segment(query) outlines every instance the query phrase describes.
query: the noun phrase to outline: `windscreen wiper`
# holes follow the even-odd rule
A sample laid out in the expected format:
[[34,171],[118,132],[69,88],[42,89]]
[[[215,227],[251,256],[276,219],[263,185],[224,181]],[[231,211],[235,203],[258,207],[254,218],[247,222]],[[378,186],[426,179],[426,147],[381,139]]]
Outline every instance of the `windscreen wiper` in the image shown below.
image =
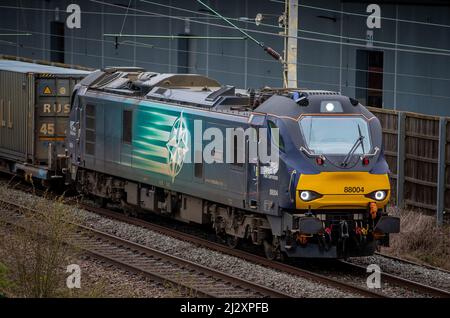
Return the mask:
[[348,164],[348,162],[353,155],[354,153],[360,145],[361,145],[363,152],[364,153],[365,153],[363,141],[364,140],[364,136],[362,135],[361,130],[359,124],[357,125],[358,129],[359,136],[346,156],[341,164],[341,166],[346,167]]

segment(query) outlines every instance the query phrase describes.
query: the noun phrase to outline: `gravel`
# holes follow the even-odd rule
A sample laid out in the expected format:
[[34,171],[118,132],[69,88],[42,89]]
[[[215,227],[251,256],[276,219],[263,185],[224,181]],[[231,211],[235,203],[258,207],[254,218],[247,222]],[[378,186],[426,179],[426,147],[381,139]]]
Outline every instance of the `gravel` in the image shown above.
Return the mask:
[[[157,282],[150,279],[125,270],[119,267],[84,254],[79,255],[76,251],[73,255],[69,256],[67,264],[75,264],[80,266],[81,282],[80,288],[67,289],[65,283],[65,279],[69,274],[65,273],[58,288],[57,297],[82,298],[88,297],[93,298],[160,298],[183,297],[189,297],[190,295],[175,287]],[[0,260],[8,266],[15,266],[15,257],[0,249]],[[11,233],[8,226],[7,227],[0,227],[0,240],[7,240]],[[17,295],[13,292],[6,289],[14,294],[7,295],[10,297],[23,297],[22,294]],[[65,264],[60,270],[65,272]],[[24,255],[19,252],[19,255]]]
[[[368,289],[366,281],[369,274],[365,275],[352,272],[344,271],[340,269],[332,267],[328,269],[320,268],[315,268],[313,271],[315,272],[355,286]],[[371,290],[393,298],[426,298],[432,296],[419,292],[400,286],[395,285],[381,279],[380,289],[375,289]]]
[[200,247],[194,245],[147,229],[105,218],[84,210],[73,211],[81,218],[85,224],[94,228],[132,241],[191,261],[224,272],[237,276],[298,297],[346,297],[353,296],[333,288],[315,283],[299,277],[280,272],[257,265],[235,257]]
[[[296,297],[325,297],[332,298],[355,297],[360,296],[343,291],[296,276],[270,269],[238,258],[200,247],[194,245],[153,231],[129,224],[118,221],[105,218],[85,210],[77,208],[73,206],[67,206],[67,209],[75,215],[85,225],[149,247],[155,248],[159,250],[206,266],[221,271],[237,276],[292,295]],[[0,197],[28,206],[36,205],[37,200],[46,200],[44,199],[24,192],[11,189],[3,189]],[[47,201],[49,205],[54,203],[51,201]]]
[[[200,247],[144,228],[103,217],[88,211],[71,206],[66,207],[84,224],[94,228],[129,240],[206,266],[221,271],[237,276],[298,297],[353,297],[357,296],[329,286],[325,286],[300,277],[281,272],[252,263],[246,261],[239,258]],[[446,272],[392,260],[378,255],[367,257],[352,258],[348,261],[361,265],[377,264],[381,267],[382,271],[439,288],[450,291],[450,274]],[[36,205],[37,200],[45,200],[45,199],[20,191],[9,189],[4,189],[0,196],[28,206]],[[365,288],[366,277],[343,273],[338,271],[322,269],[318,271],[327,276]],[[382,282],[381,292],[392,297],[421,297],[425,296],[411,291],[403,290],[386,282]],[[136,292],[143,297],[166,297],[164,292],[156,290],[155,296],[147,295],[143,288],[136,288]],[[55,204],[51,201],[46,201],[50,204]],[[96,267],[91,265],[94,269],[96,272]]]
[[155,282],[134,273],[129,272],[107,263],[98,260],[94,258],[84,257],[75,262],[81,267],[81,289],[89,290],[91,293],[85,296],[116,298],[167,298],[185,296],[175,289],[167,287],[162,284]]
[[[299,297],[355,297],[355,295],[313,282],[300,277],[284,273],[251,263],[236,257],[213,251],[146,229],[137,226],[106,218],[85,210],[79,209],[73,206],[66,206],[68,210],[78,217],[86,225],[94,228],[167,253],[249,280],[284,292]],[[446,272],[406,263],[375,255],[367,257],[352,258],[348,261],[365,266],[372,264],[380,265],[382,271],[442,289],[450,290],[450,274]],[[3,187],[0,196],[31,207],[36,204],[37,200],[45,200],[45,199],[20,191],[9,189]],[[365,277],[322,268],[319,272],[327,276],[365,288]],[[418,297],[423,296],[410,291],[403,290],[386,282],[382,282],[381,292],[392,297]],[[156,289],[155,296],[150,296],[155,288],[150,288],[150,294],[146,293],[147,288],[135,288],[136,295],[144,297],[166,297],[165,293]],[[93,272],[100,271],[99,264],[91,260],[89,268],[93,268]],[[120,272],[116,268],[113,272]],[[132,277],[129,282],[132,284]]]
[[376,264],[380,266],[381,271],[403,278],[416,281],[423,284],[428,285],[445,290],[450,291],[450,273],[436,269],[432,269],[422,266],[414,265],[384,257],[380,255],[375,255],[373,256],[358,258],[352,258],[349,260],[353,263],[365,266],[372,264]]

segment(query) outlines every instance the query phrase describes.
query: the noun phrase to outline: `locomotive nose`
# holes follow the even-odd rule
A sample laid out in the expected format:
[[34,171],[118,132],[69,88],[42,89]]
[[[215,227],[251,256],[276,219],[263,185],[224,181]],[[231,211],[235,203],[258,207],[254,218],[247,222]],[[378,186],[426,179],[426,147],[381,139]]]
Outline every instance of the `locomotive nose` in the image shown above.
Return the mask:
[[296,204],[296,209],[353,209],[368,208],[371,203],[375,203],[378,208],[382,208],[389,202],[390,196],[390,186],[389,179],[387,174],[372,174],[368,172],[322,172],[318,174],[302,174],[297,185]]

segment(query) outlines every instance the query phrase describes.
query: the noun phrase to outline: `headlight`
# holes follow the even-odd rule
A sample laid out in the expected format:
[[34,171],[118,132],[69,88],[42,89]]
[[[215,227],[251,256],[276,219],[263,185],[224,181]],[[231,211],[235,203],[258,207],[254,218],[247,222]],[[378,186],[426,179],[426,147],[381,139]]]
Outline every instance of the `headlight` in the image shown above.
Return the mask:
[[327,103],[326,106],[325,105],[327,111],[329,112],[333,112],[335,107],[333,103]]
[[300,198],[304,201],[310,201],[311,199],[311,193],[308,191],[301,191],[300,194]]
[[377,190],[372,192],[367,195],[365,196],[367,196],[378,201],[382,201],[386,198],[387,194],[387,191],[383,190]]
[[379,201],[385,200],[383,199],[386,197],[386,193],[385,192],[380,190],[381,191],[376,191],[374,195],[375,199]]
[[300,197],[302,201],[311,201],[320,197],[321,197],[321,195],[313,191],[304,190],[300,190],[299,193]]
[[322,102],[321,100],[320,111],[322,113],[341,113],[343,112],[343,108],[342,105],[339,101],[333,100],[332,101],[328,100],[323,100]]

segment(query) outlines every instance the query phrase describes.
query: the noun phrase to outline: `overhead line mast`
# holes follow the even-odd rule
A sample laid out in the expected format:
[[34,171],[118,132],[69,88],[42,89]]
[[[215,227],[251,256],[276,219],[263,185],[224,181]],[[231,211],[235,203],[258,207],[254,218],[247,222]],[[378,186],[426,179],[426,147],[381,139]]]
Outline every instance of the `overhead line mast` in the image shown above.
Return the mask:
[[[281,55],[281,54],[276,51],[269,46],[265,46],[263,42],[259,41],[236,25],[218,12],[200,0],[196,1],[220,18],[244,35],[249,39],[254,42],[264,50],[269,55],[276,60],[280,61],[283,66],[283,83],[284,87],[288,87],[286,77],[287,72],[286,70],[287,66],[285,61]],[[298,6],[295,7],[298,9]],[[294,81],[297,83],[297,80]],[[297,56],[297,54],[294,55]]]
[[283,80],[284,78],[284,86],[288,88],[297,88],[297,48],[298,50],[297,43],[298,15],[298,0],[286,0],[285,5],[286,24],[285,25],[284,53],[285,58]]

